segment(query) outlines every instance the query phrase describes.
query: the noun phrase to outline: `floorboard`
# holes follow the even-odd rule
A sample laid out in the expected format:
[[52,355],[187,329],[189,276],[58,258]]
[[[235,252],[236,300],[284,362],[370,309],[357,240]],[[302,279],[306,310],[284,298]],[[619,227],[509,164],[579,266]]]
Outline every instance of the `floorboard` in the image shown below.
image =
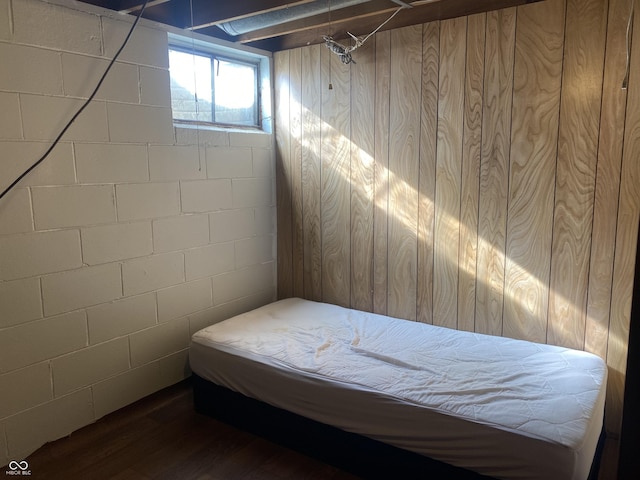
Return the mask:
[[237,479],[260,480],[315,479],[352,480],[357,477],[288,449],[194,412],[190,382],[186,381],[163,390],[75,432],[68,437],[46,444],[27,459],[33,477],[50,480],[79,478],[95,480],[106,479],[137,479],[191,479],[206,480]]
[[[121,480],[135,479],[225,480],[235,479],[252,480],[356,480],[357,476],[230,426],[194,411],[191,383],[187,380],[141,400],[57,441],[46,444],[27,458],[33,478],[52,480],[62,479]],[[607,442],[601,464],[599,480],[615,479],[615,455],[607,454],[614,445]]]

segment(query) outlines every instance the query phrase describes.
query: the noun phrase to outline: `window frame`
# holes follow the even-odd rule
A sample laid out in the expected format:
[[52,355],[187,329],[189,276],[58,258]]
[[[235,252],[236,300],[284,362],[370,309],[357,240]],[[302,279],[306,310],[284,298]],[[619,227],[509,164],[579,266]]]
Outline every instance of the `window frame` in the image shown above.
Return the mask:
[[[245,49],[205,41],[198,38],[168,33],[168,52],[173,50],[193,55],[197,55],[211,59],[211,91],[212,95],[211,108],[211,117],[214,121],[188,120],[175,118],[172,111],[173,122],[176,126],[185,127],[194,126],[215,127],[250,130],[258,130],[271,133],[270,70],[270,57],[267,52],[258,51],[249,48]],[[215,66],[217,61],[221,61],[255,68],[254,94],[257,104],[254,111],[252,125],[216,121],[215,104]],[[168,72],[171,79],[170,67]]]

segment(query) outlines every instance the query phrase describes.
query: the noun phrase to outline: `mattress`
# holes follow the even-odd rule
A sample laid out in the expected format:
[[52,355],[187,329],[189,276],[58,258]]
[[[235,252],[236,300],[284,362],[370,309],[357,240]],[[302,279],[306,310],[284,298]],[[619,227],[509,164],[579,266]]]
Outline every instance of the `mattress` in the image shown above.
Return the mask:
[[587,479],[602,427],[607,373],[606,364],[596,355],[565,348],[454,330],[295,298],[279,301],[203,329],[193,335],[189,360],[194,373],[216,384],[305,417],[483,474],[502,479],[546,479],[579,480]]

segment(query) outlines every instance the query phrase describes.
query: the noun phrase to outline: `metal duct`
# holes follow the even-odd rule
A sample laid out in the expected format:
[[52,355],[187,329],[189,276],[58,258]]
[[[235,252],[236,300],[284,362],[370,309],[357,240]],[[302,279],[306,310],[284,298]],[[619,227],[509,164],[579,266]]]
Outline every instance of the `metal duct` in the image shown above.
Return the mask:
[[369,0],[319,0],[311,3],[299,5],[240,19],[218,24],[217,26],[230,35],[235,36],[246,33],[292,21],[298,20],[309,17],[352,6],[364,3]]

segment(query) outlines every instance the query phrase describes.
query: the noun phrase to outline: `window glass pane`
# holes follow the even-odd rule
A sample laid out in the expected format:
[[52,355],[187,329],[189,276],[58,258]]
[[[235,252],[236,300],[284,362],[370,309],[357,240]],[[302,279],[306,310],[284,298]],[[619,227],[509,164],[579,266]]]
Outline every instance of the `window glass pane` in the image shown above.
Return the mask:
[[253,65],[248,65],[215,59],[215,90],[215,122],[252,126],[257,125],[257,68]]
[[170,81],[173,117],[180,120],[212,122],[211,58],[175,50],[169,50]]

